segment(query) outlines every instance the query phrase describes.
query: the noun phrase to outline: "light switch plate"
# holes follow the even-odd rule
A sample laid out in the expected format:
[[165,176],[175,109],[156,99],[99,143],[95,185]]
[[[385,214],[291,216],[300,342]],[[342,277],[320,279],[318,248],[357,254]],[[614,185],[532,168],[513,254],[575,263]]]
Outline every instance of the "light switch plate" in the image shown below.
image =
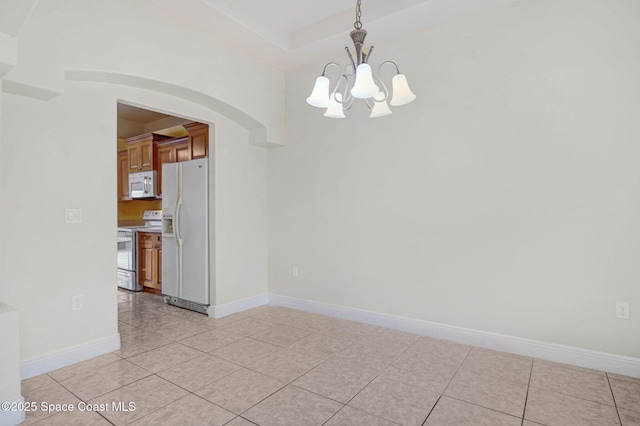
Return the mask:
[[82,209],[65,209],[65,223],[71,224],[82,223],[83,221],[83,213]]

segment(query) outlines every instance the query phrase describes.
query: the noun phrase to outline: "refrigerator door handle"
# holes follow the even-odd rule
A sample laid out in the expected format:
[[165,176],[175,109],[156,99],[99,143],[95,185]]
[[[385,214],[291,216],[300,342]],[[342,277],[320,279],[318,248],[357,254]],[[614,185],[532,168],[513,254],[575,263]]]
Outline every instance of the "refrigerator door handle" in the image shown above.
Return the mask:
[[176,204],[176,210],[174,216],[174,233],[178,246],[182,246],[182,241],[183,243],[182,236],[182,198],[179,198]]

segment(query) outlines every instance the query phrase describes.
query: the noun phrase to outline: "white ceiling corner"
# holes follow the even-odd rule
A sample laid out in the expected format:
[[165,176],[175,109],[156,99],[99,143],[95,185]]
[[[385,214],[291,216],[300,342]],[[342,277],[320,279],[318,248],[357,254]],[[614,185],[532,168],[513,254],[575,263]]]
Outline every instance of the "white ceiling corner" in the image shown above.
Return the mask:
[[[348,33],[353,29],[356,1],[330,0],[180,0],[180,7],[176,7],[176,0],[141,0],[158,9],[167,15],[201,31],[221,39],[257,58],[283,71],[293,71],[317,63],[320,58],[335,57],[339,60],[344,54],[343,47],[351,44]],[[370,32],[368,41],[380,43],[432,25],[486,8],[518,0],[362,0],[362,18],[363,28]]]

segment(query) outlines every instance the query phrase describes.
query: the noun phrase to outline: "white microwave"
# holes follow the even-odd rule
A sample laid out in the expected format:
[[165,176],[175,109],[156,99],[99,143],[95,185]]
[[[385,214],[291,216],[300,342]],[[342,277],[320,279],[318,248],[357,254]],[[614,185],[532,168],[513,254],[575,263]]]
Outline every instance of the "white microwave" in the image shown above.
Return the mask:
[[129,196],[134,199],[143,198],[154,198],[158,195],[157,186],[157,171],[145,171],[129,174]]

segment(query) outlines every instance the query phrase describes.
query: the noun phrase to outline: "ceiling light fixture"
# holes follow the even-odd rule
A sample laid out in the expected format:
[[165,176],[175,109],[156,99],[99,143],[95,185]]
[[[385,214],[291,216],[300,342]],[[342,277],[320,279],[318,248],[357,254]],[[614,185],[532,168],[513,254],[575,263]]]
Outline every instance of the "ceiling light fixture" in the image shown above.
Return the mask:
[[[364,99],[371,110],[370,118],[374,118],[392,114],[389,105],[400,106],[411,102],[417,97],[409,88],[405,75],[400,73],[397,64],[392,61],[385,61],[378,67],[378,76],[374,76],[368,62],[373,50],[373,45],[365,52],[362,47],[367,33],[362,27],[361,19],[361,0],[357,0],[355,28],[350,34],[355,47],[356,62],[348,47],[344,47],[352,64],[345,66],[344,74],[341,66],[335,62],[331,62],[325,65],[321,76],[317,78],[312,93],[306,100],[308,104],[320,108],[327,108],[324,116],[334,118],[345,118],[344,112],[352,107],[355,98]],[[381,76],[380,70],[387,64],[394,65],[396,73],[392,80],[392,89],[390,93]],[[337,67],[340,71],[340,75],[333,89],[330,94],[330,80],[326,75],[327,69],[331,66]],[[391,95],[391,101],[386,103]]]

